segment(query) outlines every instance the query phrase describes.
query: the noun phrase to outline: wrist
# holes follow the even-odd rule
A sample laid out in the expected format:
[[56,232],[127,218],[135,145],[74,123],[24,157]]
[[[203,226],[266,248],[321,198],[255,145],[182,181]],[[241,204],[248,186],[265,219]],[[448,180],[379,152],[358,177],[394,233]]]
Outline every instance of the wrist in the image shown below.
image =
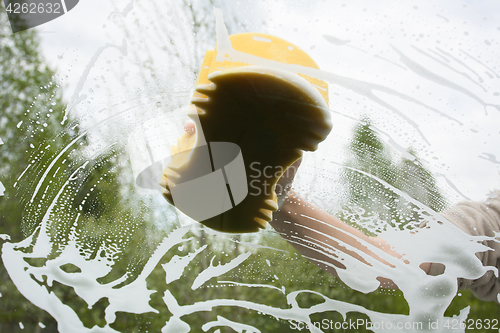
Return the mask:
[[298,196],[296,192],[290,187],[288,190],[278,196],[278,209],[282,209],[282,208],[292,204],[296,197]]

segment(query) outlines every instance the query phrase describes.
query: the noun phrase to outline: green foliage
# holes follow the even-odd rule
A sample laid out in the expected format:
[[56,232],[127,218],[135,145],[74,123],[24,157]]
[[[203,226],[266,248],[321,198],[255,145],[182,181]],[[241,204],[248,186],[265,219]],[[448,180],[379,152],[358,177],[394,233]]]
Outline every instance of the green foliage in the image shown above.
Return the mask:
[[[404,228],[416,228],[425,218],[425,211],[430,209],[437,212],[442,211],[446,206],[446,202],[437,185],[434,176],[423,164],[413,149],[409,148],[406,156],[397,161],[392,157],[388,147],[383,143],[367,117],[355,127],[352,140],[348,148],[350,158],[347,163],[342,178],[349,194],[349,203],[344,206],[343,211],[339,214],[343,220],[369,233],[378,231],[386,226],[379,226],[375,229],[366,226],[374,221],[373,216],[393,227]],[[490,302],[484,302],[477,299],[470,290],[464,290],[459,292],[445,313],[446,316],[458,315],[461,310],[470,305],[470,312],[469,319],[497,318],[500,311],[500,305]],[[363,297],[365,301],[369,300],[372,307],[367,308],[383,312],[389,308],[391,313],[406,313],[407,303],[398,290],[394,291],[395,297],[388,297],[376,298],[374,293]],[[402,197],[403,193],[416,200],[418,204],[413,203]],[[345,296],[353,292],[346,290]],[[363,225],[365,220],[370,222]]]
[[[388,313],[408,314],[409,309],[400,291],[378,291],[366,294],[352,290],[339,280],[324,271],[296,252],[290,244],[274,233],[266,233],[252,240],[252,236],[226,236],[201,232],[201,234],[190,234],[189,237],[194,237],[191,246],[186,245],[171,249],[161,260],[147,280],[148,289],[157,291],[151,296],[149,304],[159,312],[138,315],[119,313],[116,321],[110,326],[121,332],[159,332],[172,315],[162,298],[165,292],[171,293],[180,306],[187,306],[210,300],[241,300],[281,309],[290,309],[286,296],[293,292],[301,291],[296,299],[300,307],[306,309],[324,303],[325,297],[348,304],[357,304],[371,310]],[[280,320],[273,317],[242,306],[213,306],[210,311],[201,311],[186,315],[180,318],[191,326],[193,332],[198,331],[206,322],[216,321],[219,316],[231,321],[253,326],[263,332],[290,332],[294,323],[284,320]],[[196,277],[211,265],[216,266],[226,264],[240,255],[249,251],[253,254],[235,269],[209,280],[197,289],[191,288]],[[175,256],[184,257],[200,247],[207,245],[205,249],[196,256],[184,270],[180,279],[166,284],[166,273],[162,266],[172,260]],[[311,320],[319,322],[326,320],[336,322],[344,320],[339,312],[327,311],[312,315]],[[367,319],[365,315],[355,312],[347,313],[347,320]],[[232,330],[222,327],[221,332],[233,332]],[[240,241],[248,245],[240,245]],[[261,248],[262,244],[268,249]],[[252,243],[259,246],[252,247]]]
[[[413,149],[409,147],[406,156],[395,162],[390,150],[382,141],[368,118],[364,118],[358,123],[353,132],[353,137],[348,147],[349,158],[341,178],[346,188],[348,195],[348,204],[345,204],[340,218],[363,229],[363,220],[374,221],[369,217],[375,217],[393,227],[404,228],[413,228],[419,225],[425,215],[425,210],[441,211],[445,206],[445,199],[438,188],[434,177],[425,167]],[[404,195],[410,196],[415,202],[405,199]],[[364,230],[368,232],[374,232],[378,230]]]
[[[122,239],[123,252],[113,269],[102,281],[106,282],[122,276],[128,271],[139,271],[161,238],[162,233],[146,230],[151,227],[145,223],[138,223],[142,218],[136,211],[143,202],[137,198],[123,196],[123,169],[116,157],[120,152],[114,149],[98,153],[92,158],[86,156],[85,150],[91,143],[88,137],[79,131],[79,125],[70,115],[63,124],[66,106],[62,98],[62,87],[58,86],[56,73],[46,63],[40,52],[40,42],[35,30],[32,29],[12,34],[4,8],[0,7],[0,103],[2,110],[0,121],[0,138],[4,143],[0,148],[0,180],[6,189],[4,196],[0,197],[0,234],[8,234],[12,242],[17,242],[33,234],[36,240],[39,227],[52,205],[48,232],[51,239],[52,251],[48,257],[28,261],[32,266],[44,266],[46,261],[57,258],[68,243],[72,232],[78,233],[79,241],[91,258],[101,255],[101,246]],[[54,327],[54,321],[47,314],[30,303],[19,293],[2,265],[0,272],[1,281],[0,290],[0,331],[7,327],[11,333],[20,329],[20,321],[27,330],[35,332],[40,331],[39,321]],[[100,302],[89,310],[71,288],[57,283],[49,288],[65,303],[78,310],[83,322],[92,322],[92,318],[100,318],[106,302]],[[79,221],[78,228],[74,228],[75,221]]]
[[15,193],[14,185],[18,178],[31,162],[35,160],[42,163],[47,160],[57,151],[58,145],[67,138],[67,132],[61,124],[64,106],[61,99],[61,91],[55,81],[55,72],[47,66],[39,51],[39,38],[33,30],[28,30],[13,34],[10,29],[7,16],[3,7],[0,7],[0,108],[2,112],[0,120],[0,137],[5,144],[0,147],[0,174],[1,180],[7,190],[4,198],[0,198],[0,209],[2,213],[2,222],[0,226],[0,233],[7,233],[15,238],[22,237],[19,223],[22,210],[21,201],[22,193]]
[[[55,81],[55,72],[47,66],[39,50],[39,39],[34,30],[28,30],[12,34],[4,7],[0,5],[0,107],[1,111],[0,124],[0,138],[4,143],[0,148],[0,180],[6,189],[4,196],[0,197],[0,234],[8,234],[14,242],[22,239],[34,230],[35,225],[30,223],[29,212],[25,212],[25,203],[30,199],[29,194],[20,189],[33,188],[36,184],[22,184],[24,178],[18,179],[28,167],[32,167],[28,172],[35,173],[42,171],[33,164],[44,165],[60,150],[62,142],[68,139],[73,131],[61,125],[64,107],[60,90]],[[47,331],[55,331],[56,324],[46,313],[25,300],[9,278],[2,264],[0,268],[0,294],[0,331],[14,332],[20,330],[20,323],[30,332],[39,332],[42,328],[37,324],[44,321]]]

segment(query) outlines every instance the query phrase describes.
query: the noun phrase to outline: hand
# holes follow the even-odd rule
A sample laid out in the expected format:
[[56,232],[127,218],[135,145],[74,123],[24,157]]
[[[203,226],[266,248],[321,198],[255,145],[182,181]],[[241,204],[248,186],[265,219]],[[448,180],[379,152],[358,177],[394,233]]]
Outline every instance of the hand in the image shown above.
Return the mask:
[[196,131],[195,125],[193,121],[190,120],[186,122],[184,126],[184,131],[189,134],[191,135],[195,133]]
[[[174,205],[173,200],[171,193],[169,189],[167,175],[166,170],[168,169],[165,169],[159,182],[163,195],[168,202],[173,205]],[[184,126],[184,130],[187,134],[190,139],[196,131],[194,122],[190,121],[187,121]],[[175,148],[178,153],[178,149],[183,148],[177,145]],[[173,153],[171,149],[171,154],[175,154]]]

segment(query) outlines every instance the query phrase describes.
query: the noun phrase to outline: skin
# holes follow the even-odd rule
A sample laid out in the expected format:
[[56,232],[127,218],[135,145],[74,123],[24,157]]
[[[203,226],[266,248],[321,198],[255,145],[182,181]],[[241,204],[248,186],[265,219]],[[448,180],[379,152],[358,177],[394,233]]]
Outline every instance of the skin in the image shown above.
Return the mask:
[[[391,267],[392,265],[368,249],[361,241],[368,243],[401,260],[401,255],[397,253],[381,238],[368,236],[359,230],[346,224],[339,219],[323,211],[309,202],[294,191],[290,190],[286,193],[280,193],[282,204],[279,210],[273,214],[273,219],[269,224],[300,253],[307,258],[313,258],[312,262],[324,270],[337,277],[336,268],[345,269],[345,266],[330,253],[327,255],[322,251],[313,250],[319,246],[334,248],[347,254],[369,265],[358,253],[360,251]],[[290,167],[291,172],[285,172],[278,184],[286,189],[290,189],[297,170],[301,162],[301,158]],[[384,288],[398,289],[397,285],[392,281],[386,278],[378,278]],[[351,251],[342,245],[344,243],[355,248],[358,252]],[[318,261],[326,262],[336,267],[326,266]]]
[[195,131],[196,131],[194,122],[190,121],[188,121],[184,126],[184,131],[191,135],[195,133]]

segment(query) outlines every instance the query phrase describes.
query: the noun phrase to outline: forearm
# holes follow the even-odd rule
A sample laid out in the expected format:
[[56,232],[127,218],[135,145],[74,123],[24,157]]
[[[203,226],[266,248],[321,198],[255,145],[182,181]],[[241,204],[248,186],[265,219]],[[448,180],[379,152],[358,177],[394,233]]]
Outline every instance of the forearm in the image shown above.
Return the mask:
[[317,265],[331,273],[336,275],[335,268],[345,268],[338,258],[335,253],[340,251],[368,265],[370,264],[362,257],[370,256],[387,265],[393,266],[371,250],[379,249],[394,257],[400,258],[401,256],[392,250],[386,242],[379,238],[367,236],[359,230],[346,224],[337,218],[324,212],[294,193],[290,191],[280,210],[275,213],[271,225],[303,255],[308,258],[313,260]]

